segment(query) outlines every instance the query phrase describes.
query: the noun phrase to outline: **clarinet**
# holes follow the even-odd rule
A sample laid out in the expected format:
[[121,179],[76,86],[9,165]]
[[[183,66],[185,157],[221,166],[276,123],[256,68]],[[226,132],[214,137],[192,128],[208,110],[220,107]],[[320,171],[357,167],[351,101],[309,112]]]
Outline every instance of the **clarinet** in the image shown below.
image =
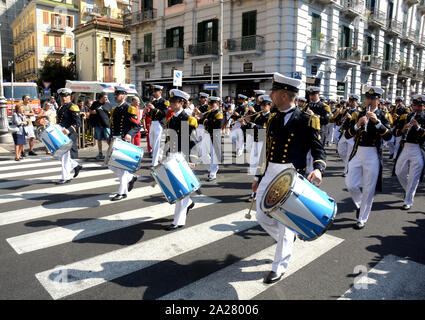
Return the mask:
[[[420,113],[415,113],[415,114],[412,118],[409,123],[410,123],[410,126],[404,138],[404,140],[406,140],[412,128],[413,128],[412,121],[416,119],[417,115],[418,117]],[[421,127],[419,124],[419,128]]]
[[[366,123],[365,123],[363,131],[367,133],[367,129],[369,120],[367,117]],[[370,112],[371,106],[370,104],[367,109],[366,115],[368,111],[369,112]]]

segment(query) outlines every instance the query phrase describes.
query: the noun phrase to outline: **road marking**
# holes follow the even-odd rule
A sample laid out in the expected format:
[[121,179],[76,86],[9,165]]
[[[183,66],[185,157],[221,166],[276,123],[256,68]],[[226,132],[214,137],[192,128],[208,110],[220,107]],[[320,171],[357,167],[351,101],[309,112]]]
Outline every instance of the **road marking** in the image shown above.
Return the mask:
[[[135,225],[145,222],[156,220],[169,216],[173,214],[175,205],[171,205],[168,203],[162,203],[160,204],[99,218],[82,222],[23,235],[6,239],[6,240],[18,254],[26,253],[74,241]],[[214,198],[203,196],[195,196],[191,199],[197,204],[194,209],[198,209],[221,202]]]
[[[38,158],[25,158],[24,160],[20,160],[22,161],[21,163],[35,162],[40,161],[58,161],[58,160],[50,156],[46,157]],[[14,160],[6,160],[4,161],[0,161],[0,166],[6,165],[9,164],[14,164],[18,163]]]
[[189,228],[178,231],[153,239],[91,258],[64,266],[60,266],[34,275],[54,299],[62,298],[101,284],[148,267],[209,244],[220,240],[242,231],[252,228],[257,225],[257,221],[241,220],[249,210],[245,209]]
[[406,258],[402,258],[394,255],[387,255],[372,269],[367,272],[367,266],[357,266],[353,273],[359,274],[354,279],[354,283],[352,287],[343,294],[338,300],[425,300],[425,294],[424,290],[425,286],[425,265],[413,261]]
[[[271,263],[274,258],[276,244],[206,277],[168,294],[159,299],[162,300],[249,300],[268,289],[279,282],[267,285],[263,283],[263,279],[266,274],[271,271]],[[296,241],[294,247],[293,254],[287,270],[282,279],[290,276],[344,241],[345,240],[326,234],[311,242]]]
[[[0,172],[6,171],[17,170],[29,169],[36,170],[37,168],[51,166],[57,166],[61,167],[61,163],[57,161],[43,161],[35,164],[33,163],[28,163],[17,165],[11,165],[3,167],[4,166],[0,167]],[[2,178],[1,174],[0,178]]]
[[[106,205],[111,205],[115,202],[111,202],[109,193],[103,195],[99,195],[77,199],[70,200],[61,202],[51,203],[44,205],[11,211],[4,212],[0,214],[0,226],[21,222],[67,213],[88,208],[94,208]],[[157,184],[155,187],[144,187],[135,189],[129,194],[127,198],[119,201],[120,203],[162,192],[160,188]]]
[[92,190],[94,186],[98,188],[113,186],[120,183],[117,178],[112,178],[110,179],[106,179],[87,182],[81,183],[74,183],[63,185],[59,185],[54,187],[36,190],[34,191],[27,191],[9,194],[4,195],[0,195],[0,204],[9,203],[22,200],[28,200],[41,197],[46,197],[61,194],[66,194],[78,191]]

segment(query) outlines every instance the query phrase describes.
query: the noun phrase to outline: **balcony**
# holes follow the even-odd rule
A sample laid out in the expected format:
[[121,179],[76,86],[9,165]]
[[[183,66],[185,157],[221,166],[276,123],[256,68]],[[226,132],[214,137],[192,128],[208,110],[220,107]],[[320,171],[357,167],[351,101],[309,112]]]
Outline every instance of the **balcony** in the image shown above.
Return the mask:
[[400,69],[398,74],[399,78],[412,78],[414,73],[414,69],[412,67],[406,66],[402,66]]
[[29,24],[25,29],[23,33],[24,33],[25,36],[27,36],[34,32],[35,28],[34,30],[34,26],[33,24]]
[[132,55],[132,59],[134,62],[136,67],[141,67],[150,66],[154,65],[154,59],[155,57],[153,53],[153,50],[149,52],[144,53],[141,49],[138,49],[136,54],[134,54]]
[[145,10],[138,11],[133,13],[128,11],[125,12],[123,16],[123,24],[125,28],[146,23],[152,23],[157,17],[157,9],[143,9]]
[[372,55],[364,55],[362,58],[362,68],[366,70],[373,71],[379,70],[382,69],[383,65],[383,58],[381,57],[376,56]]
[[239,55],[245,56],[248,55],[261,55],[264,51],[264,37],[255,35],[253,36],[248,36],[240,38],[232,39],[228,39],[225,44],[229,54],[234,56]]
[[184,48],[175,47],[177,48],[171,47],[173,48],[168,48],[160,49],[158,52],[158,60],[163,63],[165,63],[180,62],[184,60]]
[[386,13],[383,11],[378,10],[375,8],[374,10],[367,15],[368,21],[368,28],[376,28],[374,27],[380,28],[384,27],[386,23]]
[[388,19],[387,22],[387,27],[386,31],[389,35],[396,36],[401,36],[403,30],[403,26],[402,23],[396,20],[390,19]]
[[59,24],[51,24],[48,29],[48,32],[57,33],[65,33],[66,29],[65,30],[65,25]]
[[411,6],[419,3],[419,0],[404,0],[404,2],[407,6]]
[[364,12],[365,4],[363,0],[341,0],[342,9],[341,10],[342,14],[348,17],[354,18],[363,14]]
[[66,54],[66,49],[61,47],[58,47],[54,46],[56,47],[51,47],[48,52],[49,55],[55,55],[62,56]]
[[420,81],[422,81],[424,77],[424,73],[423,70],[415,69],[414,68],[412,76],[415,80]]
[[424,15],[425,13],[425,0],[420,0],[420,2],[417,7],[417,9],[418,13]]
[[211,41],[209,42],[205,42],[192,45],[188,45],[188,52],[192,57],[192,59],[209,59],[209,60],[218,58],[218,42],[215,42]]
[[333,42],[333,41],[322,39],[310,39],[310,43],[307,47],[307,56],[306,54],[307,59],[312,60],[329,60],[335,58],[336,52],[336,46]]
[[385,60],[382,65],[382,72],[380,72],[384,75],[394,75],[398,73],[400,68],[400,63],[396,61]]
[[102,54],[102,56],[101,63],[106,64],[110,64],[108,63],[114,64],[115,60],[115,55],[113,54],[111,55],[107,52],[103,51]]
[[117,78],[113,77],[109,78],[111,77],[105,76],[107,77],[103,77],[103,81],[101,82],[108,83],[115,83],[117,82]]
[[349,67],[354,66],[360,64],[361,60],[361,51],[357,49],[354,47],[343,47],[338,49],[338,52],[337,63]]
[[408,42],[414,42],[416,37],[415,34],[415,30],[414,30],[410,28],[405,28],[402,33],[401,38],[402,41],[407,43]]

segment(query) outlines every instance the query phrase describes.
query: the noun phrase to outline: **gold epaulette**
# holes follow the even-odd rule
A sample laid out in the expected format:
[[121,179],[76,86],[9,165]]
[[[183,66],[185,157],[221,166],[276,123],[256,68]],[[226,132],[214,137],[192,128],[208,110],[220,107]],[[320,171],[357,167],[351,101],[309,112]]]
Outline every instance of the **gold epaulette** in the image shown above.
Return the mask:
[[78,106],[73,104],[72,106],[71,104],[70,111],[76,112],[80,112],[80,110]]
[[128,109],[128,113],[132,114],[133,115],[137,115],[137,111],[136,107],[132,106],[129,106]]
[[215,115],[215,119],[220,120],[224,119],[223,118],[223,114],[220,112],[219,112]]
[[316,130],[320,130],[320,119],[319,117],[315,115],[311,115],[308,123],[309,126]]
[[170,104],[169,100],[165,100],[164,105],[168,107],[170,106]]
[[326,104],[324,104],[324,109],[329,113],[331,113],[331,108]]
[[198,123],[196,118],[189,116],[188,120],[189,126],[191,126],[196,128],[198,127]]
[[359,112],[357,111],[355,112],[350,116],[352,116],[351,120],[357,121],[358,120]]
[[399,119],[402,120],[406,120],[408,114],[405,114],[401,115]]

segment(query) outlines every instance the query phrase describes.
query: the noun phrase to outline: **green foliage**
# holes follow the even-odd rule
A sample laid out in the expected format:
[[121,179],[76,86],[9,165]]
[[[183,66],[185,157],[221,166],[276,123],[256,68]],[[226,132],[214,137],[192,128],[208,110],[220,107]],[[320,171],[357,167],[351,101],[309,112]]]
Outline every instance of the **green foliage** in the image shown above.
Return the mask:
[[76,80],[76,61],[74,53],[70,53],[67,61],[67,65],[64,66],[61,62],[61,60],[47,59],[43,62],[43,66],[39,72],[38,83],[37,81],[38,86],[43,87],[42,81],[51,82],[50,88],[53,94],[59,89],[65,87],[66,80]]

